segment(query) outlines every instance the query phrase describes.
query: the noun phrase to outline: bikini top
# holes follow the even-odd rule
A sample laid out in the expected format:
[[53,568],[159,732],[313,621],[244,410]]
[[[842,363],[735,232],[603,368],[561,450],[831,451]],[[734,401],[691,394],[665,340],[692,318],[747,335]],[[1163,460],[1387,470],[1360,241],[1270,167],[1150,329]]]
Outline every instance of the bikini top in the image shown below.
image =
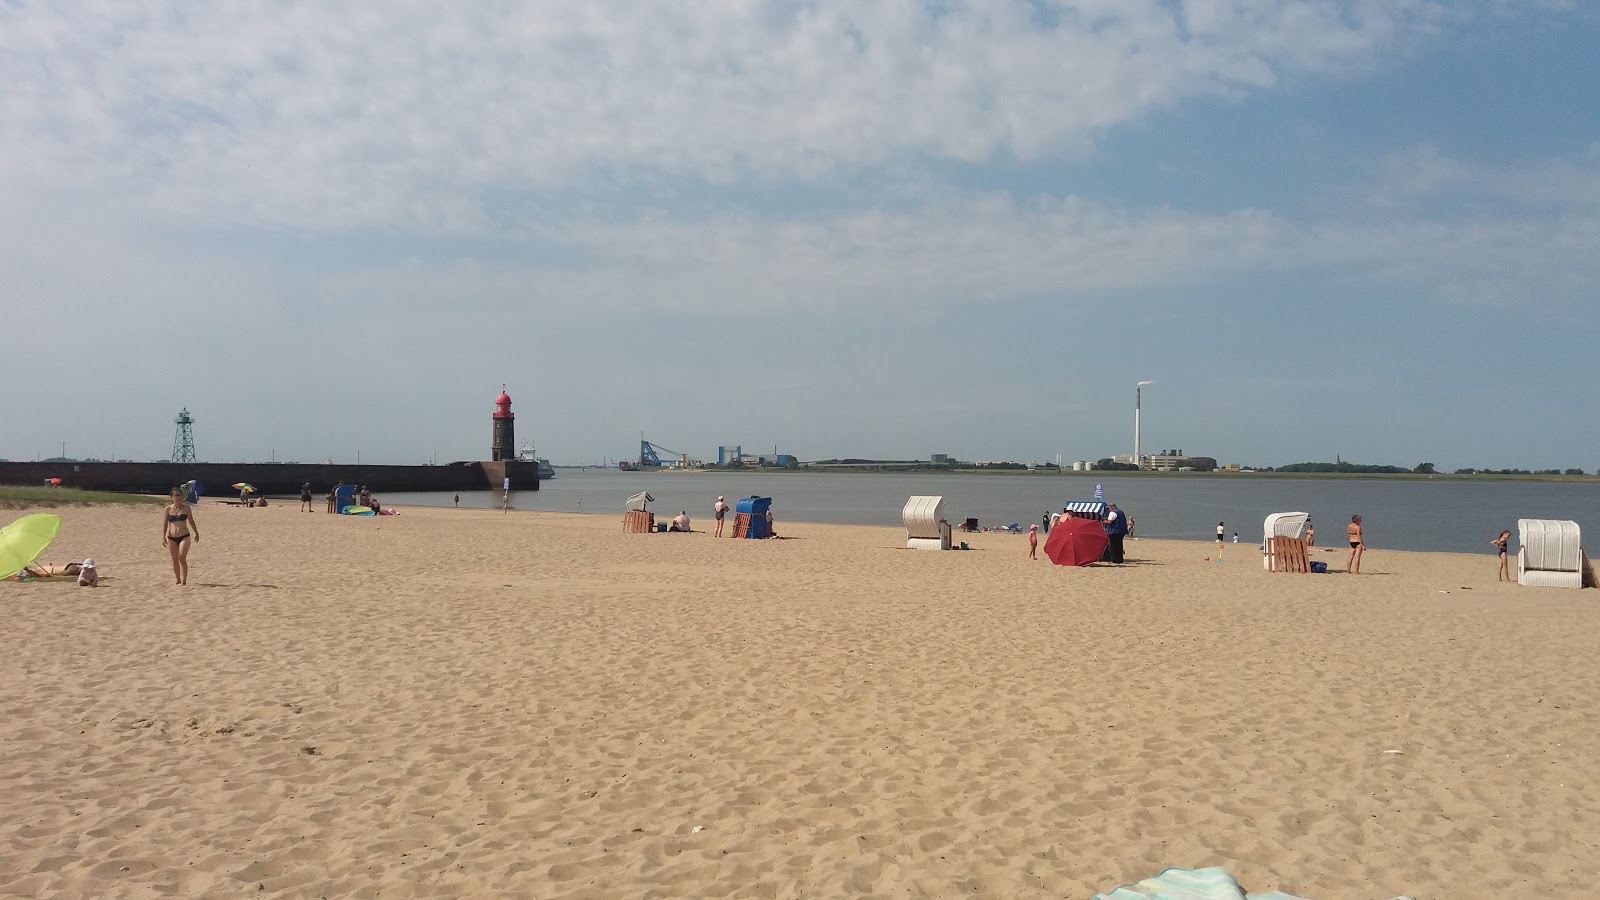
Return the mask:
[[179,522],[184,521],[188,518],[187,514],[176,514],[172,515],[168,515],[167,520],[170,522]]

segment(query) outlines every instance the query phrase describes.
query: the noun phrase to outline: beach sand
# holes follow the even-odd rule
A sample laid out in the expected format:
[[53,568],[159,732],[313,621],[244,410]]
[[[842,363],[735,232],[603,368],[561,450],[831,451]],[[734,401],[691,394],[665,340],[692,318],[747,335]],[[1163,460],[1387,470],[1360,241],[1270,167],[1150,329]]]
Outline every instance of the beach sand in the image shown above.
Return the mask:
[[[5,897],[1084,897],[1174,866],[1223,865],[1252,890],[1282,890],[1318,898],[1593,896],[1600,878],[1600,593],[1495,585],[1493,557],[1368,551],[1361,576],[1265,574],[1255,546],[1200,543],[1130,541],[1128,566],[1065,569],[1026,559],[1026,536],[962,534],[976,552],[906,552],[901,529],[776,523],[786,541],[719,541],[708,535],[623,535],[614,517],[426,508],[376,519],[300,513],[293,502],[254,511],[201,504],[191,586],[173,586],[155,509],[71,508],[47,562],[97,557],[105,587],[0,582],[5,625],[0,667],[0,892]],[[1316,553],[1341,570],[1345,553]]]

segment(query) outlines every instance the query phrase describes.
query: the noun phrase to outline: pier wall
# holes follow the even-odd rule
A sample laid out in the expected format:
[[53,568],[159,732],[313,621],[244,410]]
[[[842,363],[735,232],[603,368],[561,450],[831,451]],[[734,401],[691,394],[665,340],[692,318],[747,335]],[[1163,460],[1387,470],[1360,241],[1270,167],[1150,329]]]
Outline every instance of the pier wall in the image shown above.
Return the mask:
[[435,466],[311,464],[287,463],[151,463],[121,462],[0,462],[0,484],[43,485],[52,477],[61,478],[63,487],[136,493],[161,493],[192,479],[203,483],[207,497],[232,493],[231,483],[246,482],[268,495],[296,494],[307,481],[320,498],[337,482],[369,486],[376,493],[500,490],[504,478],[511,477],[512,490],[539,490],[536,464],[513,461],[493,462],[466,461]]

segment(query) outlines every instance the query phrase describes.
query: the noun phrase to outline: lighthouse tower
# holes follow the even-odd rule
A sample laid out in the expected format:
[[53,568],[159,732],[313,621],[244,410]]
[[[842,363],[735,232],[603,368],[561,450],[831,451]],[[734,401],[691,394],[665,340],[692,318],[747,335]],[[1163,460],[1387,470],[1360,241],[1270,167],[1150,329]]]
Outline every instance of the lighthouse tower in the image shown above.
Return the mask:
[[493,413],[493,431],[491,453],[491,461],[512,461],[516,455],[514,439],[514,415],[510,409],[512,401],[503,386],[502,391],[495,401],[497,410]]

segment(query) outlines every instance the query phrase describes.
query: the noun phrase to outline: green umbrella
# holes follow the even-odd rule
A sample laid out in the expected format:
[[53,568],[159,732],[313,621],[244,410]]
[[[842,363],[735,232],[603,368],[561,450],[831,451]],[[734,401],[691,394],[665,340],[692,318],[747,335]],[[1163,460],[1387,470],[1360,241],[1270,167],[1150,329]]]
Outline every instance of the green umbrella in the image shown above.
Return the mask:
[[20,518],[0,530],[0,573],[7,575],[17,573],[30,564],[51,544],[60,528],[61,516],[52,514],[32,514]]

